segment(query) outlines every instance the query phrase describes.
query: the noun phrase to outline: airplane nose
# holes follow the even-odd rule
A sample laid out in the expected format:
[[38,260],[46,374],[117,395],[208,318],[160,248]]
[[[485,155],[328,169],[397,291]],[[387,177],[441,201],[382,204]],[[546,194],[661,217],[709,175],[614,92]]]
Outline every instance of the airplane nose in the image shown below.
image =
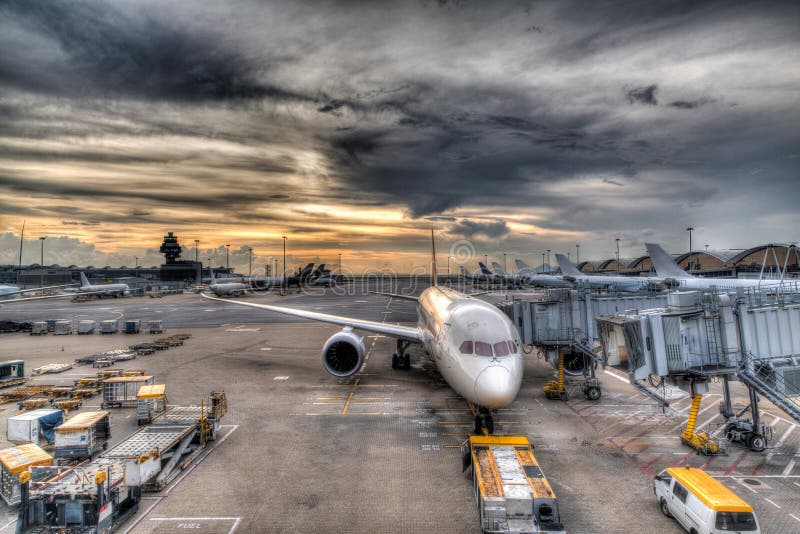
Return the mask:
[[475,382],[475,387],[476,403],[483,407],[493,409],[501,408],[509,405],[516,397],[520,385],[513,375],[507,368],[497,365],[486,367],[479,375]]

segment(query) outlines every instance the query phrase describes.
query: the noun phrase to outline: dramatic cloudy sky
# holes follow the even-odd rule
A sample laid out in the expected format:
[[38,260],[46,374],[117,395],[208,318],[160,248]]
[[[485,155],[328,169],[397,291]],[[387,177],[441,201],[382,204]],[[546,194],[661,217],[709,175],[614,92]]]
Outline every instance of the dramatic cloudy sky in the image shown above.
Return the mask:
[[200,255],[220,262],[226,242],[244,259],[243,247],[254,246],[259,262],[280,251],[281,235],[288,235],[291,258],[334,262],[338,252],[352,268],[387,265],[405,270],[426,262],[426,228],[437,227],[442,253],[512,255],[536,263],[545,249],[571,251],[580,242],[582,258],[611,256],[618,236],[624,257],[642,254],[644,241],[659,240],[676,253],[687,248],[686,226],[695,226],[696,244],[738,249],[769,241],[800,241],[800,2],[502,2],[413,0],[406,2],[127,1],[123,2],[5,0],[0,9],[0,263],[15,262],[22,221],[26,221],[25,261],[38,261],[38,235],[48,235],[46,262],[129,265],[137,255],[148,265],[160,261],[154,252],[166,230],[174,230],[187,246],[200,239]]

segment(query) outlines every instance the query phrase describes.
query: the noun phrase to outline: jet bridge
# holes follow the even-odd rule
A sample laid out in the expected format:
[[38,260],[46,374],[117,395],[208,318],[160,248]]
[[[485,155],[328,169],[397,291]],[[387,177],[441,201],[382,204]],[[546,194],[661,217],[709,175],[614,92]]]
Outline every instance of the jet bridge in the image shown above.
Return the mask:
[[[702,394],[708,391],[709,380],[719,378],[723,385],[723,403],[720,409],[726,420],[724,440],[743,443],[754,450],[763,450],[771,436],[771,430],[759,420],[758,394],[768,399],[794,419],[800,421],[800,293],[768,295],[757,291],[740,289],[734,293],[719,293],[713,290],[676,292],[669,294],[666,307],[633,313],[623,313],[597,318],[605,361],[627,367],[630,382],[636,385],[647,378],[654,387],[667,381],[689,392],[694,398],[688,424],[682,436],[685,442],[705,453],[716,453],[721,449],[712,437],[695,434],[693,427]],[[751,419],[746,419],[732,412],[728,380],[741,380],[749,389]]]
[[583,385],[583,391],[589,399],[596,400],[600,397],[599,381],[594,377],[594,370],[597,364],[605,364],[602,353],[595,352],[595,343],[600,337],[594,320],[598,317],[629,310],[633,311],[666,305],[665,294],[645,291],[636,294],[599,292],[586,288],[573,289],[550,289],[529,300],[516,300],[499,304],[500,309],[509,316],[518,327],[523,344],[532,347],[537,347],[544,351],[547,359],[558,371],[558,379],[547,384],[545,391],[549,398],[564,398],[565,375],[576,376],[588,376]]

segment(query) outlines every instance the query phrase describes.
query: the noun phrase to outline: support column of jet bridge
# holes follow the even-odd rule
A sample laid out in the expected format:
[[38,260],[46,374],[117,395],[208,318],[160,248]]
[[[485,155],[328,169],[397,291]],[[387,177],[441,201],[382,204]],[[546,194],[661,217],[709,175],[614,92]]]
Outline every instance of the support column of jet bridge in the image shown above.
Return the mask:
[[702,399],[702,394],[698,390],[708,391],[708,387],[707,383],[696,384],[692,383],[691,389],[693,393],[693,398],[687,422],[681,435],[681,439],[682,443],[688,445],[704,455],[715,455],[720,453],[719,441],[703,431],[699,432],[695,432],[698,414]]
[[565,388],[565,380],[564,357],[563,351],[560,350],[558,359],[557,380],[548,381],[544,387],[544,392],[548,399],[561,400],[566,400],[567,396]]

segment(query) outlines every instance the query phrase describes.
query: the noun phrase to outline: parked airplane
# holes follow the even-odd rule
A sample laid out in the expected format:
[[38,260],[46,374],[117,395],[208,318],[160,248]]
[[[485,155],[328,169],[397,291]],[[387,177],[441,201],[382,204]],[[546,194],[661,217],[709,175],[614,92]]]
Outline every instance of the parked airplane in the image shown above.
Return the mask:
[[481,275],[476,275],[469,273],[463,265],[459,265],[460,275],[460,279],[465,282],[470,282],[475,283],[479,282],[486,281],[485,277]]
[[344,326],[343,330],[327,340],[322,349],[322,362],[326,371],[335,377],[348,377],[359,371],[365,361],[366,349],[363,337],[356,334],[355,329],[397,338],[397,351],[392,358],[392,368],[410,369],[410,356],[405,352],[411,343],[421,344],[437,366],[442,376],[451,388],[479,409],[474,421],[476,433],[484,427],[491,433],[494,429],[492,412],[509,405],[517,396],[522,380],[524,364],[519,333],[509,318],[492,305],[454,290],[437,286],[435,245],[431,231],[432,248],[431,285],[417,297],[404,295],[384,294],[396,298],[417,302],[418,322],[415,327],[383,323],[277,306],[219,299],[205,295],[206,298]]
[[551,287],[570,288],[575,287],[573,283],[562,278],[564,277],[548,274],[537,273],[534,269],[530,267],[521,260],[517,259],[515,262],[520,273],[531,277],[531,284],[541,287]]
[[643,289],[665,289],[664,279],[660,278],[648,277],[649,278],[606,275],[588,275],[578,270],[563,254],[556,254],[556,258],[565,280],[571,281],[588,286],[588,287],[601,289],[610,288],[628,292],[636,292]]
[[61,288],[72,286],[76,284],[70,284],[50,286],[28,289],[20,289],[19,287],[11,285],[0,284],[0,299],[15,295],[23,295],[32,292],[39,292],[45,290]]
[[210,272],[211,276],[211,283],[207,286],[216,296],[241,296],[250,290],[251,286],[248,284],[237,282],[217,282],[212,268]]
[[492,272],[492,271],[488,269],[486,265],[482,262],[478,262],[479,267],[481,271],[481,274],[485,277],[487,282],[494,283],[500,283],[503,281],[501,276]]
[[671,256],[658,244],[646,243],[646,247],[658,275],[674,282],[679,288],[694,289],[707,289],[713,286],[719,289],[754,288],[762,290],[775,290],[786,285],[786,281],[770,279],[709,278],[696,277],[681,269]]
[[101,284],[91,284],[85,274],[86,273],[80,272],[81,284],[77,291],[78,294],[86,295],[87,294],[95,294],[99,297],[106,296],[120,297],[121,296],[130,296],[130,289],[128,285],[123,283]]

